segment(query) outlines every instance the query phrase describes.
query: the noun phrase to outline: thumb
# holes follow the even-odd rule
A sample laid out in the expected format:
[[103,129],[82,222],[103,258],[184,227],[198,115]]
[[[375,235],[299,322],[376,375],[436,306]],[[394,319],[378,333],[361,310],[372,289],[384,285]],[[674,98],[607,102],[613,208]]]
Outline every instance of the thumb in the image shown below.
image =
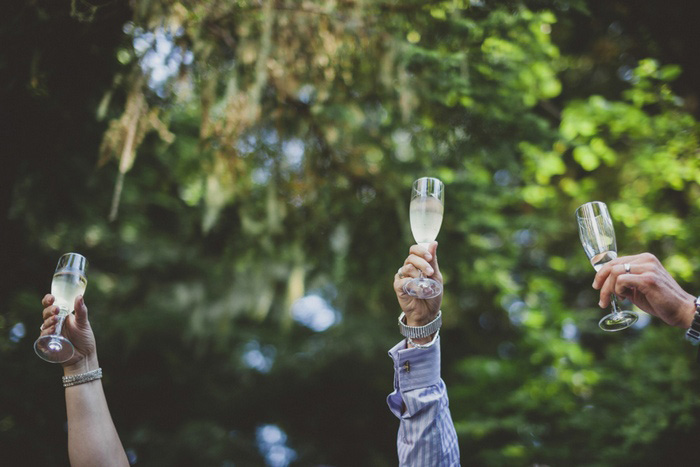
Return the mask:
[[76,297],[74,306],[76,321],[80,326],[86,325],[88,321],[88,310],[84,302],[83,295]]
[[433,268],[436,272],[439,271],[437,256],[436,252],[437,252],[438,243],[439,242],[435,241],[429,245],[428,249],[432,257],[431,261],[429,263]]

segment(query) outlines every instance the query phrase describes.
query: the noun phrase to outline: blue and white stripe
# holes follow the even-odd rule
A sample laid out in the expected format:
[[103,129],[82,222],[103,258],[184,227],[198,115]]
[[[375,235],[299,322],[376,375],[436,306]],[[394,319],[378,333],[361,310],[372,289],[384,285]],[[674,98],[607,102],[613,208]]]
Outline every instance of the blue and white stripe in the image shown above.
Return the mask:
[[458,441],[450,413],[446,386],[440,375],[440,343],[438,338],[434,345],[426,349],[411,348],[406,350],[405,339],[390,350],[389,354],[394,362],[394,391],[388,396],[387,400],[390,410],[401,420],[396,441],[400,466],[439,467],[460,465]]

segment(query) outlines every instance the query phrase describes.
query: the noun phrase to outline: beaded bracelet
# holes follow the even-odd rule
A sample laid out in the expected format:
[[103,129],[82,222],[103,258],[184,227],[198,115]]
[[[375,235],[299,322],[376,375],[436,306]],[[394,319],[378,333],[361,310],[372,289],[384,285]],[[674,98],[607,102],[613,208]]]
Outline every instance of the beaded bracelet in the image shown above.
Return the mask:
[[62,379],[64,388],[81,384],[93,381],[102,378],[102,368],[97,369],[85,373],[69,376],[63,376]]
[[406,338],[408,342],[409,343],[414,347],[412,348],[426,349],[432,347],[435,343],[436,342],[439,335],[439,330],[434,333],[435,334],[433,338],[429,343],[423,344],[416,343],[409,337]]

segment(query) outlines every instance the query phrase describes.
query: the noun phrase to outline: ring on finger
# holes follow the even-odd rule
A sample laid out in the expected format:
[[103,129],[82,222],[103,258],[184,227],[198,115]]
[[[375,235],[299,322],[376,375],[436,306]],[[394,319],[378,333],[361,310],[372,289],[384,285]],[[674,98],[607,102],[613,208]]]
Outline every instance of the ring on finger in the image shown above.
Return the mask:
[[624,266],[625,271],[628,275],[630,273],[631,269],[631,264],[629,263],[625,263]]
[[40,331],[43,331],[44,330],[44,326],[43,322],[40,326]]
[[403,279],[405,277],[402,270],[403,268],[403,266],[398,269],[397,273],[400,279]]

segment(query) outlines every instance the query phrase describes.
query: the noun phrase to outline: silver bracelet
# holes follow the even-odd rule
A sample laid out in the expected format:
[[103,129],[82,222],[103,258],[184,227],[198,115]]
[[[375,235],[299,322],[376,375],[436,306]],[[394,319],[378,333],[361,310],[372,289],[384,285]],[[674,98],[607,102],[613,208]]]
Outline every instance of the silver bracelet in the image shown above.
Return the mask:
[[696,311],[690,328],[686,332],[685,338],[694,345],[700,345],[700,296],[698,296],[695,302]]
[[435,334],[433,338],[430,343],[424,344],[420,344],[416,343],[409,337],[406,338],[408,343],[414,348],[425,349],[432,347],[435,343],[436,342],[439,335],[439,330],[435,332]]
[[423,326],[409,326],[405,324],[403,320],[406,314],[403,311],[399,317],[398,321],[400,332],[404,337],[411,338],[421,338],[428,337],[440,329],[442,322],[442,314],[440,309],[435,318],[429,323]]
[[97,369],[88,372],[70,376],[63,376],[62,379],[64,388],[77,385],[82,384],[96,380],[102,378],[102,368]]

